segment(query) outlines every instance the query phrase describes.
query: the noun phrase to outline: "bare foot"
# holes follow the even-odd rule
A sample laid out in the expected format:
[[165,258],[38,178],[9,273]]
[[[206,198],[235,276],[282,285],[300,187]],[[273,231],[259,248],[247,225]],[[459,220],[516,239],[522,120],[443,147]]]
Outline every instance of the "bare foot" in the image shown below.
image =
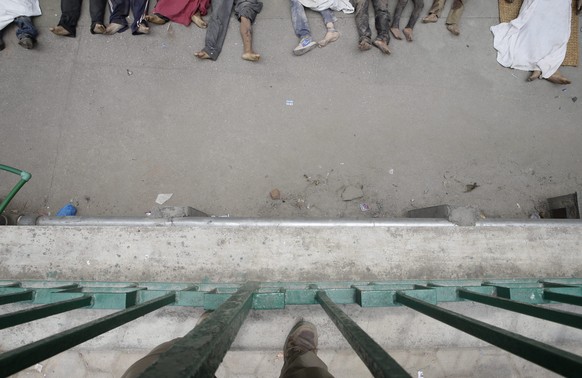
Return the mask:
[[252,61],[259,61],[260,59],[260,54],[259,54],[252,52],[245,52],[247,53],[243,53],[242,58],[243,60]]
[[438,16],[435,14],[430,14],[426,16],[422,19],[423,24],[424,23],[434,23],[438,21]]
[[358,47],[360,51],[365,51],[370,50],[372,46],[367,40],[364,40],[359,43]]
[[167,21],[158,15],[157,14],[153,14],[151,15],[147,15],[145,16],[145,20],[149,22],[154,24],[161,25],[165,24]]
[[198,27],[204,29],[206,29],[208,25],[206,21],[204,20],[200,14],[200,12],[196,12],[191,18],[192,22]]
[[116,34],[116,33],[124,27],[123,25],[116,23],[110,23],[106,28],[105,34],[110,35]]
[[93,33],[96,34],[104,34],[106,30],[105,26],[102,24],[95,24],[94,28],[93,29]]
[[375,46],[381,50],[384,54],[391,54],[391,52],[389,48],[387,43],[383,40],[379,39],[377,39],[373,42],[374,46]]
[[555,73],[548,78],[545,80],[547,80],[555,84],[571,84],[571,81],[569,80],[565,77],[558,71],[555,72]]
[[400,32],[401,31],[397,28],[390,28],[390,31],[391,33],[396,39],[401,40],[402,38]]
[[322,40],[318,42],[319,47],[324,47],[328,44],[337,41],[340,37],[340,33],[334,29],[328,29],[328,30],[323,40]]
[[140,24],[137,29],[136,33],[139,34],[149,34],[150,30],[146,25],[142,24]]
[[59,36],[69,36],[71,33],[63,27],[61,26],[55,26],[57,27],[53,27],[49,28],[50,31]]
[[460,31],[457,25],[456,24],[446,25],[447,30],[453,34],[453,35],[458,36],[460,35]]
[[203,49],[202,51],[197,52],[194,54],[197,58],[202,59],[210,59],[210,57],[207,52],[206,53]]
[[535,79],[540,79],[541,75],[541,71],[537,70],[534,70],[528,78],[527,81],[531,82],[532,81],[537,80]]
[[412,42],[413,40],[413,29],[409,28],[405,28],[404,30],[403,28],[403,33],[405,37],[408,42]]

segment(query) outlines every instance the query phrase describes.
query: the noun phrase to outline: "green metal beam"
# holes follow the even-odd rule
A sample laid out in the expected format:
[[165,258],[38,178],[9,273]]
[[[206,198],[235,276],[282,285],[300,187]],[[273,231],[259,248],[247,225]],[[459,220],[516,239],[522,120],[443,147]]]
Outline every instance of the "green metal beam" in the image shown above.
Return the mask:
[[430,304],[407,295],[399,291],[396,295],[397,302],[480,339],[554,372],[569,377],[579,377],[582,370],[582,357],[537,341],[494,326],[446,309]]
[[358,355],[366,365],[374,377],[396,378],[401,377],[411,377],[388,353],[335,304],[328,296],[325,291],[317,291],[316,295],[316,299],[341,332]]
[[546,320],[580,329],[582,329],[582,315],[570,312],[543,307],[536,305],[515,301],[509,299],[501,298],[469,291],[465,289],[458,289],[458,294],[461,298],[512,311]]
[[0,315],[0,330],[39,319],[51,316],[57,314],[80,308],[90,306],[92,302],[92,296],[85,296],[83,297],[77,298],[51,304],[44,305],[20,311]]
[[569,294],[554,292],[555,291],[543,290],[543,298],[546,300],[554,301],[573,305],[582,306],[582,297],[580,296]]
[[32,300],[34,295],[34,291],[32,290],[24,290],[26,291],[22,291],[13,293],[4,294],[0,294],[0,305],[18,302]]
[[166,295],[118,312],[71,329],[4,353],[0,355],[0,377],[8,376],[44,360],[100,335],[160,308],[175,302],[175,294],[171,293]]
[[256,282],[249,282],[244,285],[209,316],[206,320],[199,324],[185,336],[179,339],[170,349],[160,356],[159,360],[147,369],[140,377],[144,378],[154,378],[163,377],[167,378],[186,377],[212,377],[229,349],[252,306],[254,292],[258,290],[260,284]]

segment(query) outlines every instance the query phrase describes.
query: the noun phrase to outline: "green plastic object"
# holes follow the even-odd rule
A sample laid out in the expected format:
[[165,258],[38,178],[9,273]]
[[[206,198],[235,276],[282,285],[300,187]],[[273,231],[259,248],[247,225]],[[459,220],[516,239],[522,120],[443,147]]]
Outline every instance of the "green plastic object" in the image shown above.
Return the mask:
[[8,166],[0,164],[0,170],[2,170],[16,174],[22,178],[20,180],[13,188],[0,204],[0,214],[3,212],[12,199],[24,185],[24,184],[30,180],[32,175],[28,172],[19,170],[15,168]]

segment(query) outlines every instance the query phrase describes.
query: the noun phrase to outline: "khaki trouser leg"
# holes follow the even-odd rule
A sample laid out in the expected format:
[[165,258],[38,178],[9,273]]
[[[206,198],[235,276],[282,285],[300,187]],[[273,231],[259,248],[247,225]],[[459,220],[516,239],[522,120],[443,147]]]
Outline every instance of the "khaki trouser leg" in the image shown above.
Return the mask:
[[433,14],[437,15],[440,19],[441,14],[445,4],[446,0],[434,0],[432,5],[430,9],[428,15]]
[[466,0],[454,0],[447,18],[446,23],[448,25],[458,24],[464,11],[464,4]]
[[280,378],[334,378],[328,371],[327,365],[313,352],[307,352],[289,361],[283,366],[281,373]]

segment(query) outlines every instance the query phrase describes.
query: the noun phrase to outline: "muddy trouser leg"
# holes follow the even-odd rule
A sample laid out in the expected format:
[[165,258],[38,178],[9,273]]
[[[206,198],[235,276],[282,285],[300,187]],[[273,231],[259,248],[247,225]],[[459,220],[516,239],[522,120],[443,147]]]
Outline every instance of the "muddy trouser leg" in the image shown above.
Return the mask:
[[328,23],[334,23],[338,20],[337,19],[334,15],[332,10],[330,9],[326,9],[319,12],[323,19],[325,25],[327,26]]
[[295,34],[298,38],[302,38],[311,35],[309,24],[306,15],[303,5],[297,0],[290,0],[291,6],[291,18]]
[[14,21],[17,27],[16,34],[18,39],[27,38],[32,38],[35,42],[38,36],[38,32],[33,23],[31,18],[27,16],[21,16],[14,19]]
[[129,13],[130,4],[130,0],[108,0],[109,5],[110,9],[110,23],[114,23],[119,24],[125,26],[118,32],[122,32],[126,30],[128,25],[127,20]]
[[369,24],[369,16],[368,12],[369,4],[369,0],[355,0],[355,19],[357,28],[359,35],[359,42],[366,41],[371,43],[371,30]]
[[438,16],[440,19],[441,14],[445,4],[446,0],[434,0],[430,10],[429,9],[429,14],[434,14]]
[[464,4],[465,0],[454,0],[447,18],[446,23],[448,25],[458,24],[464,11]]
[[408,0],[398,0],[398,2],[394,12],[394,17],[392,21],[391,28],[395,28],[399,29],[401,15],[408,2]]
[[61,17],[58,26],[61,26],[69,32],[71,37],[76,37],[76,29],[77,23],[80,17],[81,11],[82,0],[61,0]]
[[231,16],[233,5],[233,0],[212,0],[212,12],[208,24],[203,51],[207,53],[212,60],[216,60],[220,54],[225,38]]
[[389,29],[391,18],[388,8],[388,4],[389,0],[372,0],[375,12],[375,26],[377,33],[376,39],[385,41],[388,44],[390,40]]
[[93,31],[97,23],[98,24],[104,25],[104,20],[106,4],[106,0],[90,0],[90,5],[91,27],[91,34],[95,34]]
[[142,24],[148,27],[147,21],[145,21],[145,16],[148,8],[149,2],[148,0],[131,0],[131,4],[132,12],[134,20],[131,26],[132,34],[135,35],[139,33],[137,33],[138,27]]
[[328,371],[328,367],[315,353],[310,351],[300,355],[293,359],[286,362],[283,367],[281,373],[280,378],[334,378]]
[[424,7],[424,0],[413,0],[414,7],[408,23],[406,27],[412,29],[413,29],[416,23],[417,22],[422,10]]

